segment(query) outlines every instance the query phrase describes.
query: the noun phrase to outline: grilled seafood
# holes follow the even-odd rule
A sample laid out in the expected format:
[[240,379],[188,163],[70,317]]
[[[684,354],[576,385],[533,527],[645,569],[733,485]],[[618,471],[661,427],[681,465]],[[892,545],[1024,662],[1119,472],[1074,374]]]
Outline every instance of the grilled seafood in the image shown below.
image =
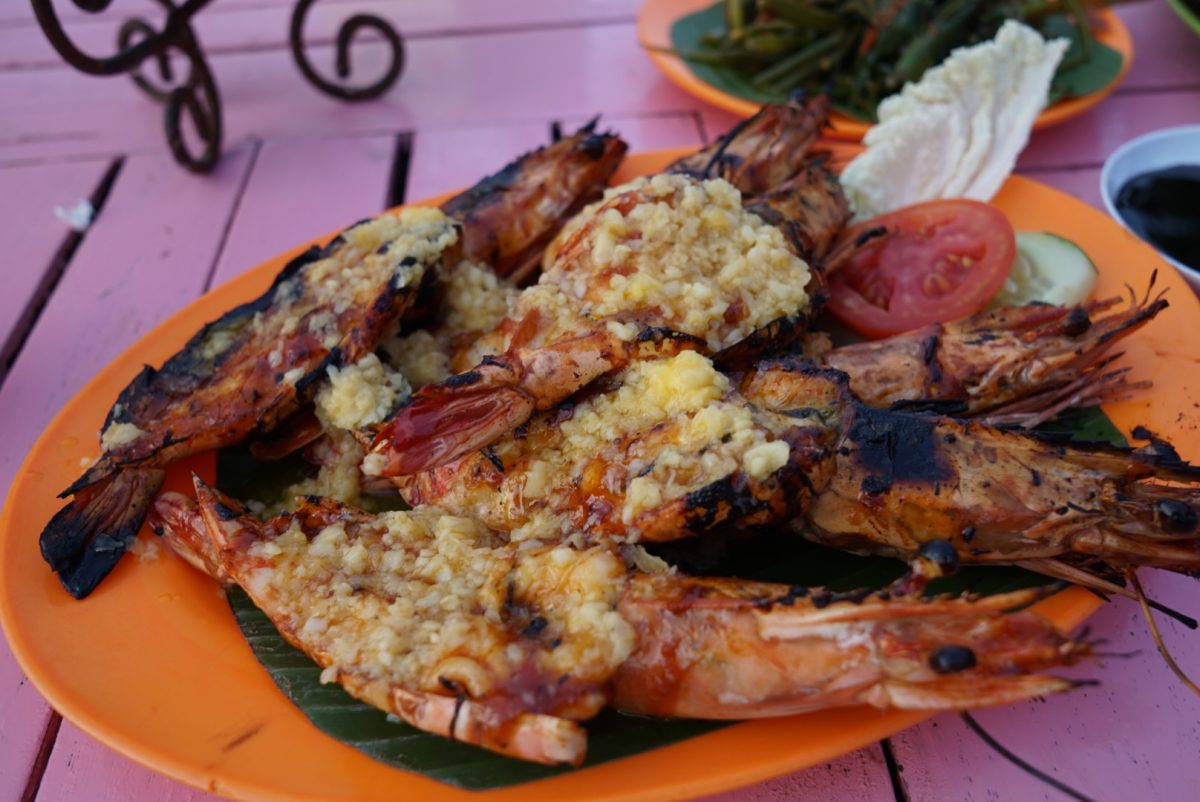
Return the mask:
[[1084,567],[1093,562],[1120,569],[1143,565],[1187,573],[1200,569],[1197,508],[1200,504],[1200,468],[1185,463],[1169,444],[1142,430],[1133,433],[1150,443],[1136,450],[1100,444],[1070,444],[1054,438],[928,414],[877,409],[851,400],[844,375],[780,361],[765,363],[743,381],[742,393],[775,411],[806,407],[812,398],[814,382],[827,382],[836,415],[826,419],[840,431],[829,484],[815,492],[813,505],[796,525],[810,538],[842,548],[907,557],[930,539],[953,543],[964,563],[1017,563],[1055,577],[1070,573],[1072,581],[1088,584],[1089,573],[1060,568],[1065,563]]
[[[164,466],[187,455],[236,443],[253,432],[269,432],[310,400],[332,368],[350,366],[373,353],[385,332],[413,305],[425,275],[455,269],[466,242],[466,258],[494,258],[502,270],[514,270],[536,255],[569,214],[596,195],[616,167],[626,147],[615,136],[596,134],[589,125],[573,137],[524,157],[445,205],[448,212],[414,208],[352,226],[323,248],[313,247],[291,261],[262,296],[231,311],[205,327],[159,369],[147,367],[123,391],[104,422],[101,458],[61,495],[74,497],[50,522],[39,538],[42,554],[70,593],[82,599],[108,574],[139,529],[151,500],[162,484]],[[283,453],[320,433],[303,414],[292,419],[274,447]]]
[[536,268],[547,245],[566,221],[602,194],[628,147],[616,135],[596,133],[597,117],[572,135],[519,158],[466,191],[442,204],[442,211],[463,225],[463,250],[472,260],[486,264],[499,276],[519,283]]
[[635,541],[672,540],[718,528],[778,522],[801,513],[812,500],[811,491],[827,483],[836,432],[821,419],[816,398],[810,399],[810,414],[782,414],[757,404],[698,352],[686,351],[669,358],[640,360],[584,397],[570,399],[484,450],[472,452],[440,467],[392,479],[408,503],[437,505],[477,520],[516,539],[568,540],[581,547],[603,536]]
[[836,348],[816,358],[818,363],[847,373],[851,392],[865,403],[879,407],[958,403],[955,413],[981,417],[989,423],[1033,427],[1069,407],[1088,406],[1118,400],[1150,385],[1126,382],[1127,368],[1110,369],[1112,360],[1104,356],[1117,341],[1145,325],[1169,305],[1163,297],[1147,297],[1114,314],[1097,317],[1122,302],[1116,297],[1068,308],[1038,304],[1000,308],[947,324],[934,324],[912,332]]
[[747,210],[784,229],[801,257],[817,268],[823,263],[839,233],[851,216],[848,203],[833,175],[824,166],[824,155],[812,149],[828,119],[828,97],[815,96],[810,98],[798,97],[786,103],[767,105],[708,146],[669,165],[664,172],[687,175],[697,179],[722,178],[737,188],[744,196]]
[[812,161],[812,149],[828,119],[829,99],[822,95],[808,97],[798,96],[785,103],[768,104],[709,145],[670,164],[664,172],[691,176],[698,180],[721,178],[738,188],[744,195],[759,196],[773,192],[787,183]]
[[484,446],[527,420],[535,411],[548,409],[588,383],[665,343],[668,348],[683,346],[715,354],[766,327],[772,340],[801,329],[809,308],[807,264],[790,250],[781,231],[742,209],[739,193],[724,181],[697,182],[681,176],[660,176],[616,190],[564,231],[553,262],[536,285],[523,291],[500,326],[475,344],[483,356],[475,368],[417,392],[377,436],[370,451],[387,464],[380,472],[389,475],[412,473]]
[[370,450],[385,475],[403,475],[437,465],[485,445],[599,377],[657,350],[647,345],[665,339],[710,353],[729,363],[744,362],[796,339],[820,306],[823,281],[804,259],[824,259],[850,213],[835,179],[807,153],[827,112],[823,98],[768,107],[704,151],[676,162],[663,174],[608,191],[603,201],[570,221],[546,251],[543,276],[510,304],[509,314],[498,327],[456,358],[457,375],[419,391],[375,437]]
[[506,542],[477,522],[430,508],[372,516],[329,500],[306,499],[297,512],[262,522],[197,480],[199,511],[183,496],[168,494],[159,500],[160,524],[170,542],[212,573],[238,582],[284,634],[352,694],[420,728],[528,761],[580,764],[586,752],[586,734],[579,725],[606,704],[642,714],[718,718],[773,716],[852,704],[934,710],[1005,703],[1067,689],[1075,683],[1036,672],[1077,661],[1088,653],[1088,645],[1064,637],[1033,612],[1006,613],[1038,596],[1028,591],[979,599],[926,599],[919,595],[926,579],[953,565],[953,551],[927,548],[913,573],[884,593],[832,594],[810,588],[643,572],[629,564],[623,551],[608,542],[578,550],[559,545],[524,548]]
[[268,429],[292,413],[316,390],[328,367],[353,363],[373,350],[382,331],[398,317],[415,296],[424,273],[443,258],[452,257],[458,236],[452,223],[437,210],[411,210],[398,217],[388,216],[350,228],[323,249],[311,248],[288,264],[265,294],[205,326],[158,370],[146,367],[122,392],[104,422],[101,458],[62,494],[75,498],[49,522],[40,539],[42,554],[71,594],[82,599],[110,571],[140,527],[150,500],[162,484],[164,466],[187,455],[238,442],[256,428]]
[[1088,584],[1088,568],[1149,566],[1184,572],[1200,571],[1197,509],[1200,504],[1200,469],[1186,464],[1160,439],[1138,450],[1066,443],[977,423],[911,411],[876,409],[853,399],[844,373],[814,367],[799,358],[765,361],[733,383],[696,352],[686,352],[670,359],[640,362],[623,373],[618,387],[567,403],[492,446],[429,471],[393,479],[409,503],[435,504],[458,514],[474,516],[518,540],[573,537],[578,545],[608,535],[631,542],[675,539],[713,528],[768,523],[792,516],[805,536],[843,549],[908,557],[931,538],[952,543],[965,563],[1016,563]]

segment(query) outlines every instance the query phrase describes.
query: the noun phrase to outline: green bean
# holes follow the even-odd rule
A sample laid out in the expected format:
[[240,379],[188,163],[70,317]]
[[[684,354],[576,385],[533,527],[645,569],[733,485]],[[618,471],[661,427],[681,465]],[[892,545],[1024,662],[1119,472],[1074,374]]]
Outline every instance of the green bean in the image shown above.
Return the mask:
[[719,51],[699,50],[694,50],[643,45],[646,50],[674,55],[687,61],[720,66],[731,66],[738,63],[763,65],[772,61],[773,57],[769,55],[759,54],[743,49],[724,49]]
[[832,35],[817,40],[816,42],[779,61],[758,73],[752,81],[757,85],[764,85],[772,83],[781,77],[812,64],[816,64],[821,57],[833,51],[840,42],[839,37]]
[[1074,19],[1079,36],[1082,52],[1085,58],[1089,57],[1091,52],[1093,39],[1085,11],[1080,0],[1065,0],[1065,5]]
[[876,60],[886,60],[899,51],[904,41],[912,39],[920,29],[921,24],[931,10],[931,4],[922,0],[894,0],[889,4],[902,6],[880,30],[870,51],[872,58]]
[[843,51],[850,38],[843,36],[831,35],[820,40],[800,53],[807,58],[794,64],[786,71],[776,71],[777,64],[754,77],[754,84],[769,91],[784,92],[797,86],[817,72],[830,70],[825,59],[836,60],[839,51]]
[[743,45],[749,51],[762,55],[779,55],[792,52],[803,43],[804,37],[795,33],[784,33],[772,31],[758,31],[750,30],[743,39]]
[[918,80],[926,69],[941,59],[961,37],[961,32],[977,10],[981,0],[954,0],[943,7],[925,31],[904,48],[889,76],[889,84],[898,87],[911,80]]
[[725,0],[725,17],[730,36],[735,37],[740,37],[746,21],[746,5],[743,0]]
[[835,30],[843,24],[844,20],[842,16],[837,13],[817,8],[803,0],[763,0],[762,5],[763,9],[774,16],[807,30],[825,32]]

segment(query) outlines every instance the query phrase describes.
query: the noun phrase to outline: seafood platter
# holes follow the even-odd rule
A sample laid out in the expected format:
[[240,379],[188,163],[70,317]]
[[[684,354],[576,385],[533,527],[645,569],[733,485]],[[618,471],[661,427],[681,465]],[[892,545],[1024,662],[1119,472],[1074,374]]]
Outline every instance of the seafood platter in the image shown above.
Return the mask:
[[[1073,690],[1097,643],[1075,627],[1108,596],[1146,600],[1133,570],[1198,571],[1199,439],[1171,423],[1191,402],[1175,360],[1186,328],[1167,303],[1195,304],[1179,279],[1099,213],[1007,170],[1023,142],[996,144],[1007,169],[982,160],[962,188],[929,200],[879,183],[879,151],[822,140],[829,100],[818,94],[768,106],[701,151],[635,155],[596,122],[515,161],[462,193],[391,211],[262,265],[190,306],[103,371],[54,421],[19,475],[3,514],[0,613],[15,654],[50,702],[89,732],[163,772],[224,795],[250,799],[370,798],[401,791],[454,798],[461,788],[488,789],[487,797],[635,798],[712,792],[822,761],[942,711],[1006,704]],[[349,747],[317,729],[329,691],[373,729]],[[882,574],[825,573],[865,554]],[[450,753],[462,766],[451,776],[421,767]],[[1027,134],[1037,107],[1017,110]]]

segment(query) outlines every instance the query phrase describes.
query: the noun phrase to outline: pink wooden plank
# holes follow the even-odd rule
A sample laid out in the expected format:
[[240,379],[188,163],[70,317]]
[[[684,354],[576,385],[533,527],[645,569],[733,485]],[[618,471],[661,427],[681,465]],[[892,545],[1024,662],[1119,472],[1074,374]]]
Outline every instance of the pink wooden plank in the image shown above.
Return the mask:
[[100,744],[68,722],[64,722],[41,784],[38,799],[42,802],[65,802],[69,800],[86,800],[90,802],[130,802],[137,800],[160,802],[217,802],[219,797],[197,790],[156,773]]
[[702,802],[779,802],[783,800],[820,800],[828,802],[892,802],[895,798],[889,774],[880,747],[876,744],[838,758],[828,763],[731,792],[703,798]]
[[106,160],[17,167],[0,170],[0,184],[6,188],[0,195],[0,220],[5,221],[6,264],[4,293],[0,293],[0,366],[16,346],[16,338],[27,322],[26,316],[35,300],[45,289],[46,274],[59,250],[73,233],[68,225],[54,213],[56,207],[71,207],[81,200],[91,197],[108,166]]
[[[633,0],[594,0],[566,3],[535,0],[499,3],[476,0],[454,0],[450,2],[397,4],[394,0],[355,0],[351,2],[325,2],[314,5],[306,18],[305,35],[308,44],[332,43],[342,22],[353,14],[373,13],[388,21],[406,38],[526,28],[633,21],[638,3]],[[196,17],[195,30],[207,53],[287,47],[293,3],[231,6],[223,2],[214,4]],[[133,11],[158,27],[164,14],[155,6],[133,7],[117,4],[110,13],[94,16],[63,16],[73,42],[84,51],[101,57],[113,53],[118,28]],[[30,12],[19,24],[0,25],[0,68],[54,67],[62,62],[44,36],[40,35]]]
[[[1078,118],[1036,133],[1018,161],[1018,168],[1098,166],[1119,146],[1130,139],[1153,130],[1173,126],[1200,123],[1200,89],[1144,93],[1116,94]],[[1200,79],[1200,67],[1195,73]]]
[[132,157],[125,163],[106,205],[80,247],[38,321],[0,391],[0,441],[7,445],[0,457],[0,488],[7,488],[18,463],[43,426],[79,386],[144,331],[199,294],[212,265],[249,159],[245,147],[229,152],[214,174],[206,178],[190,175],[163,156]]
[[[1175,800],[1195,799],[1200,737],[1200,701],[1181,686],[1157,654],[1135,602],[1118,601],[1106,606],[1090,620],[1093,636],[1105,639],[1102,649],[1108,653],[1137,652],[1133,656],[1089,664],[1070,671],[1073,676],[1099,679],[1099,687],[1081,688],[1039,702],[979,712],[976,717],[990,734],[1012,751],[1086,795],[1098,799]],[[947,714],[892,738],[896,756],[904,770],[902,775],[911,799],[1058,799],[1062,797],[991,751],[955,717]],[[1195,580],[1146,570],[1141,576],[1151,595],[1164,603],[1191,614],[1197,614]],[[1182,626],[1168,620],[1159,624],[1175,658],[1194,675],[1200,663],[1200,640]]]
[[406,190],[406,199],[416,200],[472,185],[483,177],[496,171],[519,155],[549,142],[550,128],[548,120],[543,122],[461,128],[424,128],[414,131]]
[[[703,142],[695,114],[689,113],[676,113],[660,116],[601,115],[601,127],[615,131],[629,143],[631,153],[687,147],[699,147]],[[586,122],[589,117],[579,116],[561,119],[565,131]]]
[[213,284],[218,284],[267,258],[325,232],[379,212],[384,207],[397,138],[391,135],[298,140],[276,140],[262,143],[217,265]]
[[[591,115],[600,109],[611,115],[665,114],[692,111],[700,104],[668,83],[642,53],[630,24],[505,33],[486,36],[427,39],[410,41],[406,74],[388,96],[369,103],[346,105],[320,95],[300,79],[288,53],[281,51],[219,55],[211,59],[224,99],[228,142],[302,135],[372,133],[429,127],[540,122],[554,118]],[[122,79],[94,79],[63,69],[39,71],[36,83],[23,71],[0,72],[0,106],[7,111],[0,119],[0,161],[72,154],[162,150],[161,110]],[[314,59],[329,61],[329,48],[316,48]]]
[[0,638],[0,802],[16,802],[20,800],[37,755],[51,712],[43,699],[24,676],[4,640]]
[[[163,156],[133,157],[125,164],[107,202],[44,309],[0,391],[0,443],[0,493],[6,492],[17,466],[44,425],[77,388],[137,336],[198,294],[216,257],[217,247],[249,161],[245,149],[230,153],[209,179],[189,175]],[[6,646],[0,658],[0,709],[4,710],[0,747],[0,799],[18,798],[44,727],[46,707],[10,661]]]
[[1135,55],[1132,67],[1119,91],[1126,92],[1149,88],[1179,87],[1200,88],[1200,46],[1195,35],[1167,6],[1165,2],[1121,3],[1113,8],[1125,23],[1133,39]]
[[[461,128],[423,128],[414,133],[406,196],[410,199],[417,199],[469,186],[525,152],[549,142],[550,124],[540,123]],[[629,142],[632,152],[699,145],[701,141],[691,114],[656,117],[634,117],[606,114],[601,116],[600,128],[618,133]],[[560,118],[564,131],[570,131],[592,118],[590,114]]]

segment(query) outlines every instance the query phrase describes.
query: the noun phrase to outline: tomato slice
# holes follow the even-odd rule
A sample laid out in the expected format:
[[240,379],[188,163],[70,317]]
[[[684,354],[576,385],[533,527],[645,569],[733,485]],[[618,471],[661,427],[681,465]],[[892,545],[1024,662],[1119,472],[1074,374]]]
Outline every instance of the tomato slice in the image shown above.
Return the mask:
[[852,238],[873,227],[885,226],[891,234],[867,243],[829,277],[829,311],[845,324],[867,337],[884,337],[934,323],[954,320],[978,311],[998,291],[1013,266],[1016,251],[1014,230],[1002,212],[987,204],[966,198],[924,202],[885,214],[852,227],[845,236]]

